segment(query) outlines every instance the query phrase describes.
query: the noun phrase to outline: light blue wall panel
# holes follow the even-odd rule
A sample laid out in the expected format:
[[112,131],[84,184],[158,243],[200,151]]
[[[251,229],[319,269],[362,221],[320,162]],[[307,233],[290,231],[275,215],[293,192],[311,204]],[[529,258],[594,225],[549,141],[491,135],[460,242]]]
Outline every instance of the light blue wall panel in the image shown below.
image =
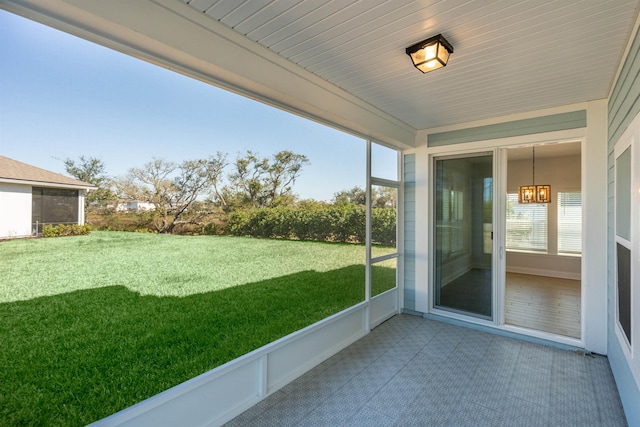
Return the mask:
[[415,310],[415,232],[416,228],[415,205],[416,196],[415,189],[415,154],[409,154],[404,156],[404,308],[410,310]]
[[640,112],[640,33],[636,33],[632,46],[626,58],[608,104],[608,147],[609,151],[608,160],[608,228],[607,232],[608,268],[608,357],[625,411],[630,426],[640,426],[640,390],[633,379],[633,375],[617,339],[614,330],[616,324],[615,289],[616,283],[615,274],[615,237],[614,233],[615,179],[615,165],[614,146],[632,121]]
[[615,85],[608,105],[609,123],[609,137],[610,149],[612,143],[618,140],[631,121],[640,111],[640,38],[637,33],[629,53],[625,61],[618,79]]
[[431,147],[502,138],[518,136],[586,127],[586,110],[571,112],[495,124],[457,130],[438,133],[433,133],[428,135],[427,140],[428,146]]
[[[416,206],[415,201],[406,201],[405,199],[405,220],[408,221],[415,222],[415,210]],[[411,191],[415,191],[415,188],[412,188]],[[416,195],[412,195],[413,198]]]

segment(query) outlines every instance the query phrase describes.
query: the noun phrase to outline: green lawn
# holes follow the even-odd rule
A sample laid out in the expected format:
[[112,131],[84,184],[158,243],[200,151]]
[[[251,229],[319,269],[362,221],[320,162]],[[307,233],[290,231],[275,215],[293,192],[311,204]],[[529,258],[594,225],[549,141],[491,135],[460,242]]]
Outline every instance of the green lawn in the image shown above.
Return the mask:
[[[95,232],[88,236],[0,242],[0,425],[83,425],[102,418],[348,307],[364,299],[364,247],[359,245],[204,236],[199,237],[110,232]],[[387,289],[396,277],[392,264],[383,264],[374,270],[376,288],[374,294]]]

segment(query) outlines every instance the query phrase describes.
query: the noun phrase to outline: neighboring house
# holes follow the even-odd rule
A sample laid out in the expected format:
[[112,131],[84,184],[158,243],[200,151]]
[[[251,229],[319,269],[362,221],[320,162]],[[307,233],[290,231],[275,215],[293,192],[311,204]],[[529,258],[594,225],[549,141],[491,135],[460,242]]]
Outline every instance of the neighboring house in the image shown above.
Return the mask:
[[42,225],[47,224],[84,224],[85,219],[84,208],[84,200],[86,192],[94,188],[93,185],[2,156],[0,156],[0,238],[9,238],[31,236],[42,232]]
[[147,211],[155,209],[155,204],[150,202],[140,201],[135,200],[133,201],[123,201],[118,203],[116,207],[116,211],[121,212],[132,211],[136,212]]
[[[398,223],[398,287],[302,331],[295,346],[281,340],[262,352],[255,352],[214,373],[208,373],[111,418],[107,424],[157,425],[170,414],[176,425],[213,425],[229,419],[360,337],[386,317],[401,312],[455,322],[529,340],[538,340],[607,355],[630,426],[640,426],[640,71],[640,0],[533,1],[501,2],[421,1],[367,2],[307,0],[291,7],[288,2],[239,2],[235,0],[141,0],[133,2],[83,2],[75,0],[0,0],[2,8],[192,77],[399,150],[402,160]],[[508,272],[579,280],[576,330],[560,334],[514,325],[505,320],[505,283]],[[545,242],[522,242],[515,232],[509,244],[505,205],[523,184],[529,185],[529,157],[512,155],[521,147],[563,146],[573,142],[577,152],[550,154],[537,165],[554,171],[548,183],[554,192],[543,221],[530,221],[527,227],[539,222],[552,231]],[[422,75],[410,62],[404,50],[419,40],[442,32],[456,47],[446,68]],[[485,270],[490,297],[478,312],[445,300],[445,287],[473,268]],[[388,180],[367,176],[374,185],[397,185]],[[525,245],[526,251],[507,253],[510,245]],[[438,232],[450,240],[438,242]],[[523,179],[512,171],[527,173]]]

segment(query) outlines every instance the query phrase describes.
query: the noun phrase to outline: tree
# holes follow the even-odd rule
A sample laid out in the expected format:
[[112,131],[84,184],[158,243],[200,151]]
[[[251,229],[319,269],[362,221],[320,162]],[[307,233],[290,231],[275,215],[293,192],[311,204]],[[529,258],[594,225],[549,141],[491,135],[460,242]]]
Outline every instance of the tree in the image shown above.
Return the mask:
[[248,150],[244,156],[239,156],[233,165],[233,170],[229,175],[229,183],[223,190],[220,199],[226,210],[241,207],[272,207],[280,205],[289,205],[294,201],[293,186],[300,175],[304,165],[310,163],[305,155],[297,154],[287,150],[278,152],[270,159]]
[[366,191],[359,186],[355,186],[348,190],[344,190],[334,193],[333,203],[337,205],[347,204],[362,205],[366,205]]
[[233,164],[234,170],[229,176],[230,183],[225,187],[224,192],[226,197],[225,208],[234,207],[240,207],[245,206],[258,207],[260,203],[259,199],[263,189],[263,178],[268,168],[268,159],[260,157],[249,149],[244,157],[237,157],[235,163]]
[[[373,186],[371,190],[372,203],[372,207],[377,208],[397,208],[397,190],[391,187]],[[351,204],[356,205],[366,205],[366,191],[360,187],[354,186],[353,188],[334,193],[333,203],[337,205]]]
[[372,188],[372,206],[378,208],[397,208],[397,189],[390,187],[377,186]]
[[[264,195],[266,203],[271,205],[288,204],[282,199],[293,194],[293,185],[300,174],[304,165],[309,163],[308,157],[285,150],[275,154],[272,161],[267,170],[268,174],[264,187]],[[287,200],[288,203],[294,200]]]
[[80,156],[77,161],[70,158],[64,160],[66,172],[75,178],[82,181],[96,186],[97,188],[88,192],[85,198],[85,208],[90,211],[106,208],[107,205],[115,200],[115,195],[111,190],[112,179],[105,172],[106,167],[103,161],[99,159],[91,157]]
[[[171,233],[177,224],[184,222],[196,222],[201,212],[190,212],[189,210],[197,200],[212,192],[218,187],[220,178],[226,165],[226,155],[218,152],[216,156],[211,156],[206,159],[186,160],[179,164],[156,157],[142,168],[132,168],[124,178],[118,180],[116,187],[121,198],[132,200],[139,200],[151,203],[155,206],[154,211],[157,220],[155,224],[158,231],[164,233]],[[188,214],[192,214],[189,221],[183,220]]]

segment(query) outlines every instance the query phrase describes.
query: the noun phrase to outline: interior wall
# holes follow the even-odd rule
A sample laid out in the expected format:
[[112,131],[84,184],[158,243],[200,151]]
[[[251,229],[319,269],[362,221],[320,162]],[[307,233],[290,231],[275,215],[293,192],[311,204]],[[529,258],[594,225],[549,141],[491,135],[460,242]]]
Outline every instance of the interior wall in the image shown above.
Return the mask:
[[[547,254],[534,254],[507,250],[506,263],[507,272],[530,274],[579,280],[581,276],[581,256],[557,255],[557,195],[559,191],[573,191],[581,189],[581,156],[577,155],[570,156],[535,158],[535,184],[550,185],[552,193],[551,202],[548,206],[548,249]],[[517,193],[519,185],[532,184],[532,158],[508,161],[507,172],[507,192],[512,193]]]
[[[581,188],[581,155],[575,155],[573,156],[568,156],[545,158],[536,158],[535,165],[536,178],[536,183],[541,184],[548,184],[552,185],[552,196],[559,190],[577,190]],[[524,159],[508,161],[507,188],[509,192],[517,192],[518,186],[531,183],[532,179],[532,159]]]

